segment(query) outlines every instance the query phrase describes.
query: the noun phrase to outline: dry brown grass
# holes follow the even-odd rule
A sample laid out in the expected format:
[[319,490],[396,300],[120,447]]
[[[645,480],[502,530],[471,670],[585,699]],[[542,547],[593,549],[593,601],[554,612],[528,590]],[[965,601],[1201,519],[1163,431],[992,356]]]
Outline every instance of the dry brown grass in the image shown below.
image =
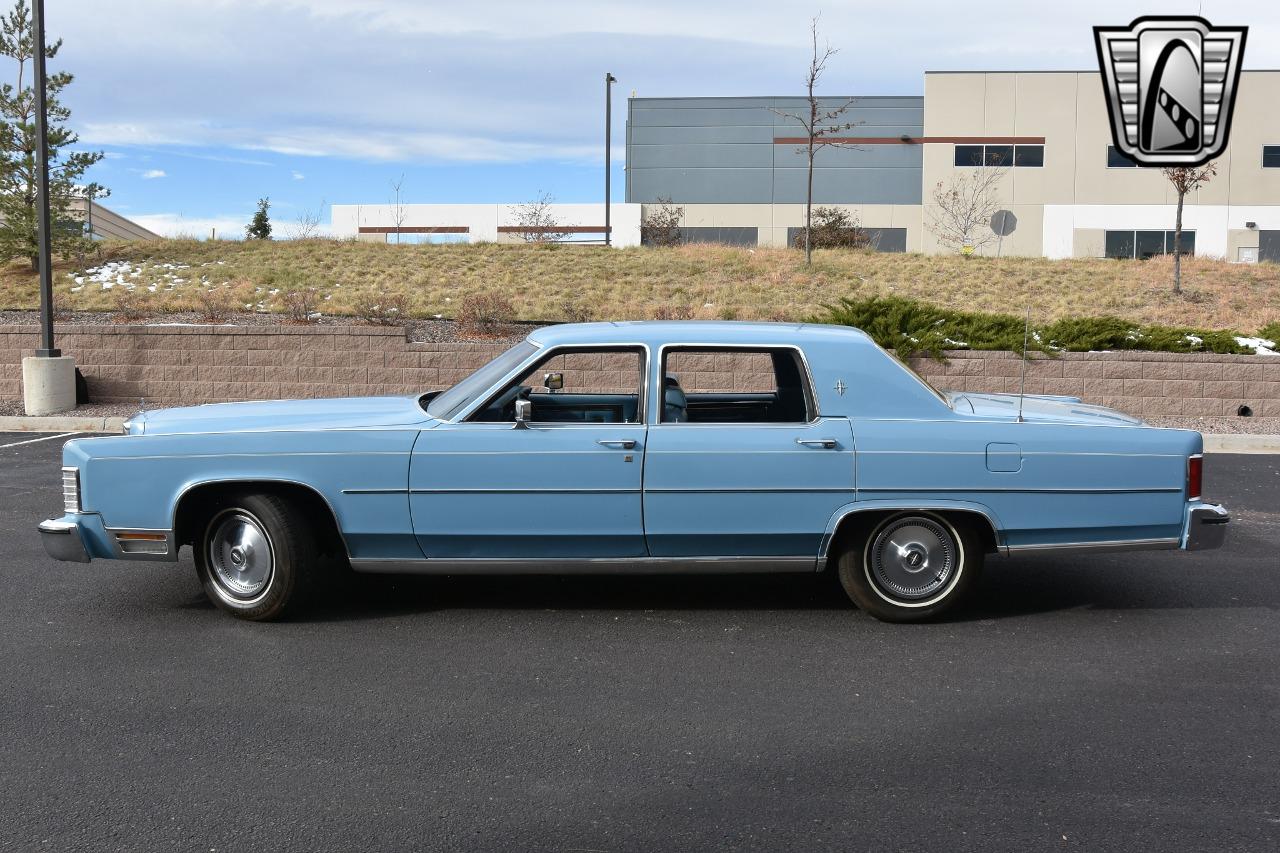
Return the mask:
[[[403,294],[410,317],[455,316],[467,295],[498,290],[510,299],[520,320],[651,318],[675,312],[706,318],[743,319],[800,319],[839,297],[897,293],[953,308],[1021,313],[1029,304],[1040,322],[1067,316],[1119,315],[1136,321],[1252,331],[1280,319],[1280,266],[1238,265],[1205,258],[1184,259],[1184,296],[1171,293],[1171,261],[1062,260],[878,254],[846,250],[817,250],[810,270],[796,250],[707,246],[607,250],[597,247],[557,245],[387,245],[328,240],[221,242],[173,241],[111,244],[103,248],[104,260],[130,263],[125,276],[152,311],[196,309],[203,291],[225,291],[241,305],[279,311],[281,294],[301,288],[317,288],[320,312],[353,315],[367,299]],[[112,310],[112,292],[89,280],[77,285],[73,276],[80,272],[61,264],[55,279],[61,307],[77,310]],[[0,271],[0,308],[34,308],[38,303],[35,277],[16,263]]]

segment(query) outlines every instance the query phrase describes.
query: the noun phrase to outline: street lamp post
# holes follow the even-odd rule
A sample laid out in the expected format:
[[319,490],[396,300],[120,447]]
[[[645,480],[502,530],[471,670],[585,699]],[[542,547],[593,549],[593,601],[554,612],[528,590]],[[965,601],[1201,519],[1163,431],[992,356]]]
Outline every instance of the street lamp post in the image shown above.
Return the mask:
[[37,206],[36,215],[41,316],[41,348],[36,351],[38,357],[57,357],[62,354],[54,347],[51,251],[47,113],[44,0],[33,0],[32,13],[34,48],[33,54],[35,102],[37,189]]
[[616,78],[610,73],[606,73],[605,79],[606,89],[605,130],[605,235],[604,240],[606,248],[611,246],[611,98],[612,84],[616,82]]
[[37,242],[37,262],[40,286],[41,338],[35,357],[24,358],[22,364],[24,404],[27,415],[42,416],[74,409],[77,403],[74,359],[63,356],[54,344],[49,165],[44,0],[32,0],[33,67],[34,75],[37,187],[36,210]]

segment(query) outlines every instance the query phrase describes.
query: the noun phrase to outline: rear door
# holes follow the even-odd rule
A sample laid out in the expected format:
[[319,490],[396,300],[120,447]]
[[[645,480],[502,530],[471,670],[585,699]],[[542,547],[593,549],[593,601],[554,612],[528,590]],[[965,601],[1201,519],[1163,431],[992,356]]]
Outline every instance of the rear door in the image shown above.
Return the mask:
[[846,418],[821,418],[801,353],[793,347],[716,348],[712,347],[667,347],[662,354],[663,405],[653,404],[645,462],[643,505],[648,552],[654,557],[778,557],[815,558],[828,521],[836,509],[854,500],[854,455],[852,427]]

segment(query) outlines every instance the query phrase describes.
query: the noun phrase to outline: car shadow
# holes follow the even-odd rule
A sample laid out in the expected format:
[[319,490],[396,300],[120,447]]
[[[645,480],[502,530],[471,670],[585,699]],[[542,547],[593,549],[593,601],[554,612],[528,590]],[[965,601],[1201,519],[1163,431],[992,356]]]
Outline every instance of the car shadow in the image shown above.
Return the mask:
[[[357,621],[447,610],[728,611],[738,610],[819,611],[855,610],[832,572],[812,575],[564,576],[402,576],[349,574],[326,587],[312,608],[296,617],[301,622]],[[1260,559],[1233,562],[1224,548],[1225,560],[1177,552],[1114,554],[1085,557],[991,557],[972,599],[940,621],[946,624],[1019,617],[1079,609],[1110,610],[1202,609],[1256,607],[1280,610],[1280,566],[1267,568]]]

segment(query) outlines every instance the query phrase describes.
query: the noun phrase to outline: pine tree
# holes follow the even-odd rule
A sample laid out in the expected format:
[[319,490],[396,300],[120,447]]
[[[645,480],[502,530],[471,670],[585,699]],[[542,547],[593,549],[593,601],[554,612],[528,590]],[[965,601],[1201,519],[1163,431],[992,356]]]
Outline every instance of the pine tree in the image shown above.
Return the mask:
[[246,237],[251,240],[271,240],[272,227],[268,217],[269,203],[269,198],[263,198],[259,200],[257,209],[250,223],[246,229]]
[[[37,145],[35,91],[30,82],[35,48],[31,12],[25,0],[17,0],[11,10],[0,19],[0,54],[16,62],[17,81],[0,85],[0,258],[7,260],[29,257],[34,271],[38,267],[38,251],[36,217],[37,171],[35,156]],[[78,142],[78,136],[66,127],[70,112],[57,97],[74,79],[69,72],[54,72],[47,76],[47,139],[49,152],[51,237],[54,252],[65,256],[85,248],[80,215],[72,210],[72,201],[83,193],[77,185],[84,173],[104,156],[101,152],[70,151]],[[63,43],[60,39],[45,48],[46,59],[54,59]],[[106,195],[101,187],[95,187],[96,198]]]

